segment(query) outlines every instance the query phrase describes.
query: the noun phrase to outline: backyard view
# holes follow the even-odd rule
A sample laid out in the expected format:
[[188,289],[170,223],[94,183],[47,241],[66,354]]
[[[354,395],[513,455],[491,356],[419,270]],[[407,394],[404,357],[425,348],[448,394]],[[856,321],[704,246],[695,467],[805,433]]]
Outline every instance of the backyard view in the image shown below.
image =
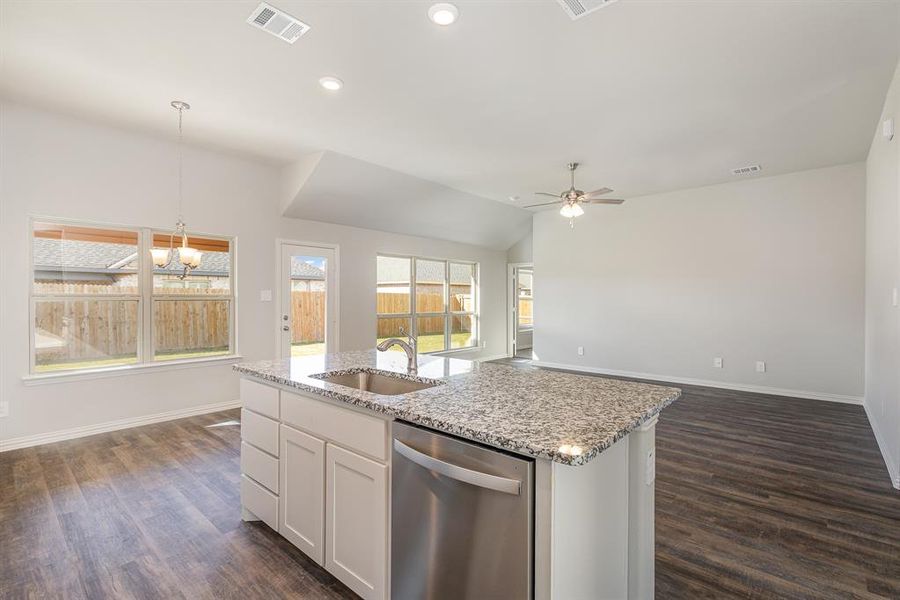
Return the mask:
[[[167,361],[230,354],[231,318],[230,244],[227,240],[189,238],[190,245],[202,252],[201,263],[189,276],[182,278],[177,248],[168,267],[154,269],[152,288],[142,289],[139,279],[139,235],[146,235],[155,247],[168,248],[170,237],[164,234],[38,222],[34,224],[32,246],[33,266],[34,328],[33,333],[34,373],[134,364],[140,361]],[[140,339],[152,338],[152,356],[139,357]],[[141,319],[141,305],[151,303],[150,324]]]
[[[416,337],[420,354],[474,346],[477,342],[476,331],[475,296],[477,288],[477,266],[472,264],[406,257],[378,256],[376,300],[377,327],[375,344],[395,336],[404,340],[407,332]],[[310,261],[302,266],[304,281],[294,281],[292,288],[292,338],[291,355],[297,357],[324,353],[325,292],[321,285],[324,275],[316,263]],[[392,347],[392,351],[403,352],[399,347]]]

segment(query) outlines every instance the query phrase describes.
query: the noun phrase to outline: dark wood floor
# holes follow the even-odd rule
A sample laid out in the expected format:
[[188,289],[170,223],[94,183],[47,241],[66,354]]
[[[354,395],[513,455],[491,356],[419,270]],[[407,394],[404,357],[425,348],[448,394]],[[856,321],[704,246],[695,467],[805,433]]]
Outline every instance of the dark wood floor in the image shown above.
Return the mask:
[[[657,527],[657,599],[736,598],[900,598],[900,494],[892,488],[861,407],[683,386],[685,396],[663,412],[658,428]],[[229,411],[0,454],[0,598],[354,598],[351,592],[264,525],[241,523],[238,490],[239,440],[238,411]]]

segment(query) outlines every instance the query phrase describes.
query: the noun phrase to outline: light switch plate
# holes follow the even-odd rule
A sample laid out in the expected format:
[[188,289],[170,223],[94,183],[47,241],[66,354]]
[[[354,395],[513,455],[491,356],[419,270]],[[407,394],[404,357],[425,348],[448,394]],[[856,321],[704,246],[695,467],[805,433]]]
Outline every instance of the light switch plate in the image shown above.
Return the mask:
[[263,302],[271,302],[272,300],[272,290],[261,290],[260,293],[260,301]]
[[713,360],[713,364],[714,368],[723,368],[723,358],[719,357],[715,357]]
[[890,118],[883,121],[883,128],[882,132],[884,137],[890,141],[894,136],[894,119]]
[[757,361],[756,364],[756,370],[757,372],[762,373],[766,372],[766,363],[763,361]]

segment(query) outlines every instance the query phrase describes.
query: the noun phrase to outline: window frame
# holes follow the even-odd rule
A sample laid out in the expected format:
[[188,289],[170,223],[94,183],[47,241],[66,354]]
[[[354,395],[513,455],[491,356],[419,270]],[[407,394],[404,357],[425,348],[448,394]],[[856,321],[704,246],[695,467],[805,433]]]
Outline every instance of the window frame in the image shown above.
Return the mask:
[[[480,301],[480,263],[473,261],[378,252],[376,256],[376,333],[375,337],[378,341],[377,325],[381,318],[401,318],[408,319],[410,323],[410,334],[418,343],[418,318],[439,317],[444,318],[444,349],[418,353],[423,354],[435,354],[476,350],[480,347],[481,336]],[[409,281],[410,285],[410,313],[379,313],[377,302],[378,285],[377,260],[380,257],[406,259],[410,261]],[[444,268],[443,291],[444,312],[417,312],[417,280],[416,273],[418,260],[443,263]],[[474,276],[472,311],[450,311],[450,293],[451,287],[450,264],[473,266]],[[457,348],[452,348],[452,320],[454,316],[471,316],[474,326],[474,333],[471,345]]]
[[[154,300],[153,285],[154,269],[149,250],[152,246],[154,234],[168,234],[172,231],[156,227],[145,227],[86,220],[37,215],[30,215],[28,221],[27,241],[28,251],[27,287],[29,324],[27,329],[29,354],[28,373],[23,379],[35,380],[79,379],[109,372],[116,373],[164,368],[180,368],[197,364],[231,361],[239,359],[237,328],[237,237],[191,231],[190,236],[229,241],[229,293],[208,297],[217,300],[229,301],[229,351],[225,354],[205,357],[165,360],[155,360],[153,312]],[[137,294],[47,294],[35,293],[34,234],[36,223],[115,230],[137,234]],[[137,301],[137,333],[135,362],[111,365],[46,371],[36,371],[35,317],[37,301],[82,301],[91,299],[109,301]],[[164,297],[174,300],[192,299],[196,300],[204,296],[173,294]]]

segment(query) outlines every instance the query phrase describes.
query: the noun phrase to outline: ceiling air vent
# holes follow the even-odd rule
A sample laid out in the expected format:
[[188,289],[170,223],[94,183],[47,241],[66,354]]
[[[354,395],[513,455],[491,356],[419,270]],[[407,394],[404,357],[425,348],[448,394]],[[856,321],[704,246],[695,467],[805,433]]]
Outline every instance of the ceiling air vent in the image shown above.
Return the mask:
[[617,0],[558,0],[559,3],[570,17],[574,20],[582,17],[589,13],[604,7],[616,1]]
[[743,167],[732,169],[732,175],[747,175],[759,172],[761,171],[761,167],[758,165],[752,165]]
[[310,29],[309,25],[262,1],[247,19],[248,23],[292,44]]

